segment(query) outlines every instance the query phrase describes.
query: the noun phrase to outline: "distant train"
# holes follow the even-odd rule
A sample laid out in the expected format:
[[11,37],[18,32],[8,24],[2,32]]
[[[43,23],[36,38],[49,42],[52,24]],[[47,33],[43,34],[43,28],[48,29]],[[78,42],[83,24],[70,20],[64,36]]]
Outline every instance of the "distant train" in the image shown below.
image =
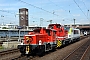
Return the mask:
[[55,49],[68,44],[75,41],[80,40],[80,30],[78,29],[73,28],[69,27],[65,27],[59,24],[52,24],[48,25],[48,26],[47,30],[46,28],[41,28],[33,30],[33,32],[29,32],[28,34],[24,36],[24,39],[23,44],[18,45],[18,49],[19,49],[22,55],[27,55],[36,54],[41,55],[46,52],[51,50],[55,50]]
[[87,31],[84,31],[83,35],[84,34],[85,37],[87,35]]
[[90,31],[84,30],[83,33],[84,36],[90,35]]

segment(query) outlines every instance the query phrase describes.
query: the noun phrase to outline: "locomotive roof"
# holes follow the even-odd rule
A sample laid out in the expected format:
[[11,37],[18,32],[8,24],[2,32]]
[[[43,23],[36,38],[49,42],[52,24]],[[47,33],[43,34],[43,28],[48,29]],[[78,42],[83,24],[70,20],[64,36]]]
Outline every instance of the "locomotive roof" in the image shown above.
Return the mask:
[[57,31],[54,29],[46,29],[48,30]]
[[[43,28],[43,30],[48,30],[57,31],[54,29],[49,29]],[[32,31],[40,31],[41,29],[42,28],[38,28],[34,30]]]
[[[36,28],[38,29],[34,29],[33,31],[40,31],[42,28]],[[43,28],[45,30],[47,28]]]
[[62,26],[59,24],[49,24],[49,26],[54,26],[54,25],[58,26]]

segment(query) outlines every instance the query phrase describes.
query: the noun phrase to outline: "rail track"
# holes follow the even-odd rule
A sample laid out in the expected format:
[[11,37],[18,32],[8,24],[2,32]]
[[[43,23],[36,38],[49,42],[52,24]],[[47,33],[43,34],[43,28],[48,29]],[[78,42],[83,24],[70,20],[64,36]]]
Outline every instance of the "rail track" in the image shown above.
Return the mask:
[[87,53],[90,53],[90,44],[80,59],[81,60],[87,60],[85,59],[90,60],[90,54]]
[[10,60],[11,56],[12,56],[16,53],[20,51],[17,49],[11,49],[9,50],[8,50],[0,52],[0,60]]
[[40,57],[34,56],[36,57],[30,56],[20,56],[18,57],[13,58],[10,60],[33,60]]
[[[79,47],[66,56],[63,60],[83,60],[85,56],[87,53],[85,53],[89,50],[87,49],[90,49],[90,38],[88,36],[88,41],[79,46]],[[89,58],[89,60],[90,60],[90,59]]]
[[[18,49],[13,49],[9,50],[0,52],[0,60],[35,60],[39,58],[38,56],[21,56],[21,55]],[[88,36],[84,36],[84,38],[82,35],[81,39],[83,39],[87,37]],[[83,56],[84,56],[84,55],[83,54]],[[82,58],[83,60],[83,57]],[[72,59],[71,58],[71,60],[72,60]]]
[[[34,59],[36,60],[40,57],[36,56],[34,57],[32,56],[26,57],[28,56],[21,56],[11,59],[14,60],[34,60]],[[88,36],[82,36],[81,39],[83,39],[87,37]]]

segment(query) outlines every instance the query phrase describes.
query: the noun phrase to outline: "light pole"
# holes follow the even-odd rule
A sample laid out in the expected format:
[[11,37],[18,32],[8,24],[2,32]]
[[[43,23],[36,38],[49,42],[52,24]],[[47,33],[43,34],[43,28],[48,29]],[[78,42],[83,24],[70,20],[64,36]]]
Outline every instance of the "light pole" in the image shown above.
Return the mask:
[[74,29],[75,27],[75,20],[77,19],[73,19],[74,21]]
[[20,36],[20,29],[23,29],[21,28],[23,27],[19,26],[16,28],[19,29],[19,37],[18,41],[20,42],[21,41]]
[[20,40],[20,28],[19,30],[19,42]]
[[8,48],[8,43],[10,40],[10,30],[8,30],[8,37],[7,42],[7,46]]
[[10,29],[9,32],[9,39],[7,40],[10,40]]
[[24,31],[24,36],[25,34],[25,29],[26,25],[23,25]]
[[40,26],[43,26],[43,20],[45,19],[41,18],[40,19]]

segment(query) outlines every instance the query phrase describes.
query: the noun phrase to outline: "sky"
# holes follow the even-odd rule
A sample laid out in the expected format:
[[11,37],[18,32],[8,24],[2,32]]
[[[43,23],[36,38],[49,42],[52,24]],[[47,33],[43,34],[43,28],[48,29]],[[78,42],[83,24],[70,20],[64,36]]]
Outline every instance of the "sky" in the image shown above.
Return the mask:
[[[18,16],[20,15],[16,15],[19,13],[19,9],[22,8],[27,8],[29,12],[29,17],[27,18],[29,18],[28,22],[29,20],[29,25],[36,25],[40,26],[40,24],[43,26],[48,26],[46,25],[50,24],[50,22],[46,22],[52,20],[52,23],[58,23],[63,25],[66,24],[74,24],[74,18],[75,20],[75,24],[87,24],[89,23],[90,25],[90,0],[0,0],[0,24],[3,24],[1,23],[6,24],[12,23],[18,25],[19,25],[19,18]],[[41,17],[43,19],[44,20],[40,22]]]

